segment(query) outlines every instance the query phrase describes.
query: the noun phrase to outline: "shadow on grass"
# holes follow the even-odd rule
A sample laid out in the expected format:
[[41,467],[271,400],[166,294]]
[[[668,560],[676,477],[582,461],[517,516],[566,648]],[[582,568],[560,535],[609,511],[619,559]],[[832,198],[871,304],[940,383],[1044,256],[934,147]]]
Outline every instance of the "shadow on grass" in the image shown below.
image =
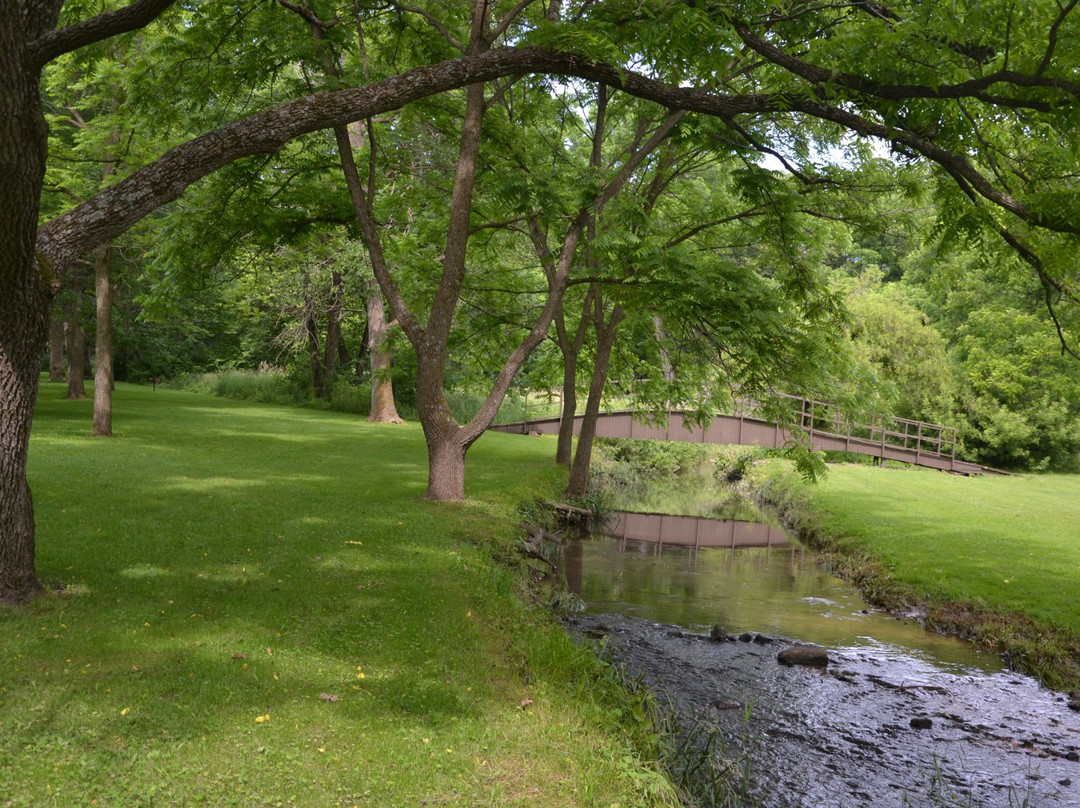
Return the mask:
[[[483,552],[459,540],[488,509],[425,503],[426,454],[419,426],[371,425],[351,416],[201,399],[190,394],[119,387],[115,400],[117,440],[89,439],[89,404],[42,397],[31,448],[31,480],[37,510],[39,575],[60,589],[25,608],[0,614],[0,738],[7,794],[29,789],[26,804],[47,804],[57,793],[112,794],[115,801],[152,791],[165,769],[190,768],[193,778],[165,793],[174,803],[231,786],[259,783],[264,794],[330,749],[355,772],[366,757],[358,736],[391,746],[403,732],[411,745],[398,757],[422,771],[431,752],[414,737],[460,722],[481,721],[493,695],[472,684],[490,679],[491,633],[480,616],[501,606],[488,601],[491,576],[503,575]],[[500,441],[469,468],[485,491],[508,497],[520,485],[524,460],[538,457],[527,444]],[[296,785],[302,790],[340,787],[348,775],[334,771],[324,784]],[[204,778],[221,770],[234,772],[215,786]]]

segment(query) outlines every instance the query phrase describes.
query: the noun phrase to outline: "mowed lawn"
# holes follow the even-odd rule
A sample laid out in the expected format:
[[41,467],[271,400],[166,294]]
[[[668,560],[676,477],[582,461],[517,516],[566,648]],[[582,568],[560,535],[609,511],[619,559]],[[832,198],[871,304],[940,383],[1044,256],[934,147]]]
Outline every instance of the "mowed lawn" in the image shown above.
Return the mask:
[[884,562],[899,581],[929,596],[981,605],[995,611],[1020,614],[1080,636],[1080,475],[1039,475],[962,477],[929,471],[855,466],[830,466],[827,480],[810,492],[828,533],[848,538],[845,544],[866,550]]
[[89,438],[91,402],[62,400],[63,386],[43,384],[32,442],[29,472],[38,516],[38,575],[56,591],[23,608],[0,611],[0,804],[7,806],[257,806],[586,805],[639,804],[659,780],[638,758],[620,723],[623,706],[612,678],[539,610],[523,605],[516,576],[492,555],[508,555],[517,530],[514,505],[521,500],[558,491],[551,441],[490,434],[469,452],[466,504],[426,503],[426,451],[419,426],[372,425],[355,416],[246,404],[191,394],[118,385],[113,440]]

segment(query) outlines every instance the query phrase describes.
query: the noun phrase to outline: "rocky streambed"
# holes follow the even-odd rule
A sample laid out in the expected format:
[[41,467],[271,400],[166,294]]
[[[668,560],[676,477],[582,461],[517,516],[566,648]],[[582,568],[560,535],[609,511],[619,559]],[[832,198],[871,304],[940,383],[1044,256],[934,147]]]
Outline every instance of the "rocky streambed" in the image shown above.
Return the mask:
[[1032,679],[1012,673],[941,668],[919,657],[872,646],[819,649],[810,654],[812,664],[782,664],[779,654],[801,642],[749,632],[733,637],[718,627],[707,634],[616,614],[582,616],[571,620],[572,629],[593,641],[603,641],[614,662],[652,688],[676,712],[684,729],[715,726],[721,738],[719,757],[748,762],[748,790],[755,803],[772,808],[887,808],[905,806],[1041,806],[1045,808],[1080,806],[1080,717],[1064,695],[1043,689]]

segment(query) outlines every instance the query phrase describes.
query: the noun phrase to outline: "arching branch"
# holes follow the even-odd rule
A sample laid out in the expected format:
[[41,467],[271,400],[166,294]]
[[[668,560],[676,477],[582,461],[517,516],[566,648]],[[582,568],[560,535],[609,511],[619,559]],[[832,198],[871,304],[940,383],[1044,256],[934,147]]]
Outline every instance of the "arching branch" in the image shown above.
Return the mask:
[[143,28],[174,4],[175,0],[136,0],[129,5],[47,33],[30,43],[27,56],[31,67],[38,69],[59,56],[114,36]]

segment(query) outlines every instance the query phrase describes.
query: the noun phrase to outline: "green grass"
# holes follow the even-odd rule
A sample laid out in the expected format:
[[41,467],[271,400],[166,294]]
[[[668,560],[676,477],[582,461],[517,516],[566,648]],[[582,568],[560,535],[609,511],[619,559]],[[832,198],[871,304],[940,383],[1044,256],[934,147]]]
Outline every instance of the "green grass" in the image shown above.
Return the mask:
[[[803,514],[801,526],[819,534],[816,542],[847,557],[844,568],[874,599],[893,605],[900,603],[926,608],[931,623],[967,634],[1011,655],[1015,664],[1059,686],[1080,687],[1080,600],[1076,597],[1080,575],[1080,475],[1041,475],[964,477],[923,470],[905,470],[846,465],[830,467],[826,481],[811,489],[800,489],[813,514]],[[781,485],[774,475],[770,498],[775,502]]]
[[236,402],[189,393],[118,385],[112,440],[89,438],[91,403],[62,400],[62,386],[44,384],[34,427],[29,470],[38,521],[38,574],[54,590],[25,607],[0,611],[0,802],[7,806],[250,806],[587,805],[638,804],[667,787],[625,729],[632,706],[613,675],[521,597],[520,573],[493,558],[508,555],[516,534],[514,506],[522,498],[558,490],[551,442],[491,434],[470,450],[465,504],[424,502],[426,455],[420,427],[367,424],[354,416]]

